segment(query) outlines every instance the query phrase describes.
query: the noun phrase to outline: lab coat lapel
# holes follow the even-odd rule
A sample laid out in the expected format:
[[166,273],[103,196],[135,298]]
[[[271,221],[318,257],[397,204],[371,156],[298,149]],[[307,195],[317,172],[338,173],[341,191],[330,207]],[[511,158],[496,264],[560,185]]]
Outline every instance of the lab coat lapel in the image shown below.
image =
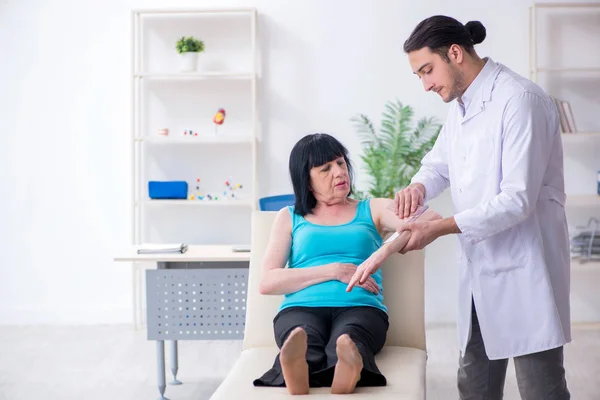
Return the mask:
[[484,111],[485,107],[485,102],[490,101],[495,81],[501,69],[501,65],[497,64],[494,70],[486,80],[475,94],[472,103],[468,109],[466,114],[461,123],[464,124],[476,116],[480,113]]

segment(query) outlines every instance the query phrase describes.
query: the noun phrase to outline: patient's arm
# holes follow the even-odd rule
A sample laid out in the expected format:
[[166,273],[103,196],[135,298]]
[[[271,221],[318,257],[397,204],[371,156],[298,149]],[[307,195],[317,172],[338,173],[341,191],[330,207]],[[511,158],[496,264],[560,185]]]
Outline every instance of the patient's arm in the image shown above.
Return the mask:
[[[379,269],[387,259],[393,254],[401,251],[408,242],[411,236],[411,231],[402,231],[396,239],[389,243],[385,243],[366,260],[360,265],[350,282],[346,290],[349,291],[356,285],[363,283],[368,277]],[[404,226],[409,223],[409,219],[400,219],[389,207],[394,201],[390,199],[371,199],[371,213],[373,220],[379,231],[388,232],[394,232],[401,231]],[[441,216],[436,212],[431,210],[427,210],[415,220],[422,222],[441,219]]]
[[336,279],[337,274],[334,264],[329,264],[308,268],[285,268],[290,253],[292,240],[291,232],[292,228],[292,222],[290,213],[287,208],[283,208],[277,215],[273,225],[262,265],[263,275],[259,287],[260,294],[270,294],[275,295],[292,293],[300,290],[312,285],[327,281]]
[[[409,223],[410,218],[400,219],[392,210],[390,206],[394,204],[394,200],[378,198],[371,200],[371,210],[373,219],[379,230],[385,232],[400,232],[399,236],[390,243],[384,244],[375,253],[385,256],[382,263],[392,254],[401,251],[410,238],[410,231],[401,232],[403,227]],[[438,213],[428,208],[422,215],[418,216],[416,220],[422,222],[435,220],[443,218]]]
[[[371,199],[371,211],[374,223],[375,223],[380,231],[389,232],[393,232],[400,231],[409,222],[410,218],[401,219],[394,213],[393,209],[389,209],[394,205],[393,199],[379,198]],[[430,209],[428,209],[416,219],[421,222],[434,220],[443,218],[438,213]]]

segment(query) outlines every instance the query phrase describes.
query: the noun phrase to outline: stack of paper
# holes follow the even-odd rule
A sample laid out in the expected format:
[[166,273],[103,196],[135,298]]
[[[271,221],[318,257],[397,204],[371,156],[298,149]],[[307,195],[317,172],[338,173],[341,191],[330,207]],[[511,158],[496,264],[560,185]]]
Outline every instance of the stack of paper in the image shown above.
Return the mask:
[[157,254],[178,253],[182,254],[186,252],[188,247],[186,244],[180,243],[175,244],[142,244],[137,247],[137,254]]

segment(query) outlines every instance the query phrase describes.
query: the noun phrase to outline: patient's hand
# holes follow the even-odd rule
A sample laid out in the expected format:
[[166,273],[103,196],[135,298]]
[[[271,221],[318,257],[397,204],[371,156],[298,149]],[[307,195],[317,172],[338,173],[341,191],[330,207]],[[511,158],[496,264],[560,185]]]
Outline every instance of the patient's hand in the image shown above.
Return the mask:
[[[380,268],[390,255],[397,252],[404,253],[408,250],[407,246],[411,241],[412,232],[409,228],[418,222],[402,222],[397,229],[398,237],[391,242],[383,245],[358,267],[354,275],[351,279],[346,290],[351,291],[354,286],[364,283],[374,273]],[[442,218],[438,213],[432,210],[427,210],[415,220],[420,223],[439,220]]]
[[[353,277],[357,271],[356,265],[347,263],[333,263],[332,265],[335,270],[336,279],[346,284],[348,284]],[[380,289],[379,287],[373,278],[369,276],[368,279],[365,279],[364,283],[356,284],[354,285],[358,286],[375,294],[378,294]]]
[[361,282],[365,282],[374,279],[370,276],[378,270],[388,257],[387,253],[381,248],[375,252],[360,265],[355,271],[352,277],[349,281],[346,291],[350,292],[354,286],[362,286]]

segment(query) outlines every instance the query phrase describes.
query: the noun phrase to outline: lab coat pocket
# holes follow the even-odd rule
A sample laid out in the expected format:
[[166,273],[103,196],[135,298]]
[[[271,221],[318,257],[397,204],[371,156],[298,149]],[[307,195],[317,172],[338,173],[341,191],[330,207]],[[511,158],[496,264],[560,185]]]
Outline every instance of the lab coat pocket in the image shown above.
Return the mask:
[[524,247],[519,226],[514,226],[491,237],[480,243],[481,247],[480,251],[482,256],[481,270],[483,274],[489,275],[493,275],[525,267],[527,263],[527,254]]

